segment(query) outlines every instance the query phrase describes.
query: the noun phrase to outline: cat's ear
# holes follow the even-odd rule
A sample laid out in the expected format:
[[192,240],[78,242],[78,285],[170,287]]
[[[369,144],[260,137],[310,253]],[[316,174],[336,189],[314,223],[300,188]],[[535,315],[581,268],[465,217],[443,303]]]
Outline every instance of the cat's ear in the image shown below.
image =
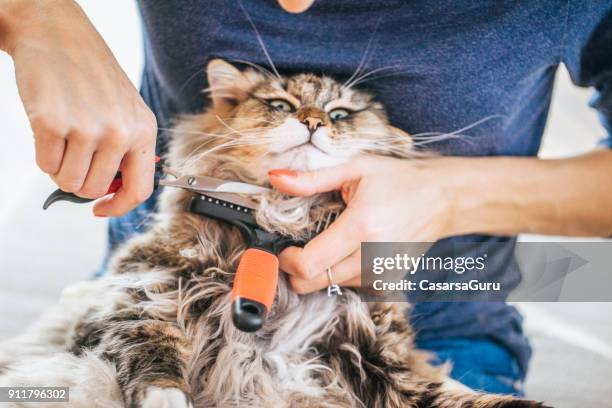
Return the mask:
[[241,71],[232,65],[220,59],[212,59],[207,66],[207,75],[210,94],[215,112],[230,109],[238,103],[248,97],[248,90],[252,85],[250,79]]

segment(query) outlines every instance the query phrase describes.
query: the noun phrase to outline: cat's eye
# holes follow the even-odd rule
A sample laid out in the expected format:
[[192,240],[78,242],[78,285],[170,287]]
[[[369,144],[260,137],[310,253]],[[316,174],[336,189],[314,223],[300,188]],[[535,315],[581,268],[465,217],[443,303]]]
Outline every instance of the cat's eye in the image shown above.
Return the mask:
[[334,121],[338,120],[343,119],[349,116],[351,112],[349,110],[342,108],[337,108],[332,110],[328,113],[328,114],[331,120]]
[[287,101],[283,99],[273,99],[266,102],[273,108],[279,111],[286,112],[290,112],[294,111],[294,107]]

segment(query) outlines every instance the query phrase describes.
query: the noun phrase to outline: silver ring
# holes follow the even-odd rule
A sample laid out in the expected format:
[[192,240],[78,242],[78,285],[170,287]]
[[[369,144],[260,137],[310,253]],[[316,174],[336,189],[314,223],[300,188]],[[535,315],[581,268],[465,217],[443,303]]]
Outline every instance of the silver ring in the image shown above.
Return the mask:
[[329,284],[329,286],[333,286],[334,284],[332,276],[332,270],[330,266],[328,269],[327,267],[327,273]]
[[333,280],[331,267],[330,266],[327,270],[327,274],[329,283],[328,290],[328,296],[337,295],[342,295],[342,292],[340,287],[337,283],[336,285]]

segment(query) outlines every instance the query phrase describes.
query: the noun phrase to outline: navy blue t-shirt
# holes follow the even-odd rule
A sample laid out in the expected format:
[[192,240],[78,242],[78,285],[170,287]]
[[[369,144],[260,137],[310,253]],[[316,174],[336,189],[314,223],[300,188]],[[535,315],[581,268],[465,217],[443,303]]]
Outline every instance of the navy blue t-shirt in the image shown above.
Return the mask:
[[[563,62],[567,67],[575,84],[597,88],[593,104],[600,112],[609,130],[612,116],[612,14],[610,1],[585,1],[427,0],[319,0],[304,14],[294,15],[284,12],[274,0],[243,0],[244,7],[253,20],[277,68],[282,72],[305,71],[343,77],[349,77],[358,66],[371,42],[366,58],[366,71],[382,69],[363,85],[373,91],[384,105],[393,124],[413,134],[424,132],[452,132],[486,119],[465,132],[469,141],[448,140],[428,146],[445,155],[475,156],[537,156],[548,113],[556,68]],[[178,114],[201,111],[208,101],[201,90],[206,87],[204,67],[211,58],[240,59],[264,65],[268,64],[254,33],[237,1],[221,0],[182,1],[140,0],[145,36],[145,65],[141,92],[157,116],[160,127],[167,128]],[[410,316],[420,341],[449,337],[485,337],[493,339],[511,350],[524,371],[531,351],[521,329],[521,318],[514,308],[500,302],[480,303],[419,303]],[[513,237],[472,237],[455,238],[482,241],[484,247],[501,242],[508,243],[498,258],[504,260],[495,271],[507,285],[518,284],[521,275],[511,253],[515,241]],[[154,198],[133,213],[111,222],[111,244],[115,244],[134,231],[142,229],[144,213],[154,207]],[[612,146],[609,135],[603,143]],[[163,151],[163,136],[158,147]]]

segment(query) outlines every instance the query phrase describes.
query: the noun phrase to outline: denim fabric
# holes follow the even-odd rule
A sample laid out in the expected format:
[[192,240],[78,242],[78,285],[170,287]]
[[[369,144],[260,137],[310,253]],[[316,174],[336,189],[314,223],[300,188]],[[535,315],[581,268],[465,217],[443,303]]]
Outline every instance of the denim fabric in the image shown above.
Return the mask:
[[[505,0],[370,0],[317,0],[306,14],[294,15],[283,12],[275,0],[241,0],[256,26],[277,68],[282,72],[310,71],[346,78],[364,61],[364,72],[379,70],[361,86],[372,90],[385,107],[393,124],[411,133],[460,131],[465,137],[429,144],[429,148],[446,155],[477,156],[535,156],[538,151],[548,112],[557,67],[562,63],[567,66],[575,83],[596,89],[593,104],[609,127],[612,116],[612,7],[609,1],[590,1],[544,0],[525,2]],[[222,0],[179,1],[139,0],[143,20],[145,44],[145,65],[141,90],[143,97],[156,114],[161,128],[167,128],[178,115],[201,110],[208,103],[202,91],[206,86],[205,63],[215,57],[268,65],[251,27],[236,1]],[[483,303],[418,303],[410,316],[420,342],[452,338],[487,338],[506,348],[525,373],[531,350],[521,329],[521,317],[514,308],[499,302]],[[110,234],[113,246],[144,226],[143,220],[154,205],[152,199],[139,209],[111,223]],[[494,271],[507,287],[520,283],[520,272],[511,254]],[[485,246],[497,242],[506,243],[510,254],[515,242],[513,237],[470,236],[451,239],[479,240]],[[165,139],[163,132],[159,137],[158,153],[164,153]],[[609,134],[601,144],[612,147]]]
[[523,383],[526,375],[520,368],[516,360],[510,353],[507,348],[489,339],[483,338],[448,338],[439,340],[422,341],[417,344],[418,348],[432,352],[435,357],[433,364],[451,363],[452,369],[450,377],[475,390],[484,392],[522,396],[524,392]]

